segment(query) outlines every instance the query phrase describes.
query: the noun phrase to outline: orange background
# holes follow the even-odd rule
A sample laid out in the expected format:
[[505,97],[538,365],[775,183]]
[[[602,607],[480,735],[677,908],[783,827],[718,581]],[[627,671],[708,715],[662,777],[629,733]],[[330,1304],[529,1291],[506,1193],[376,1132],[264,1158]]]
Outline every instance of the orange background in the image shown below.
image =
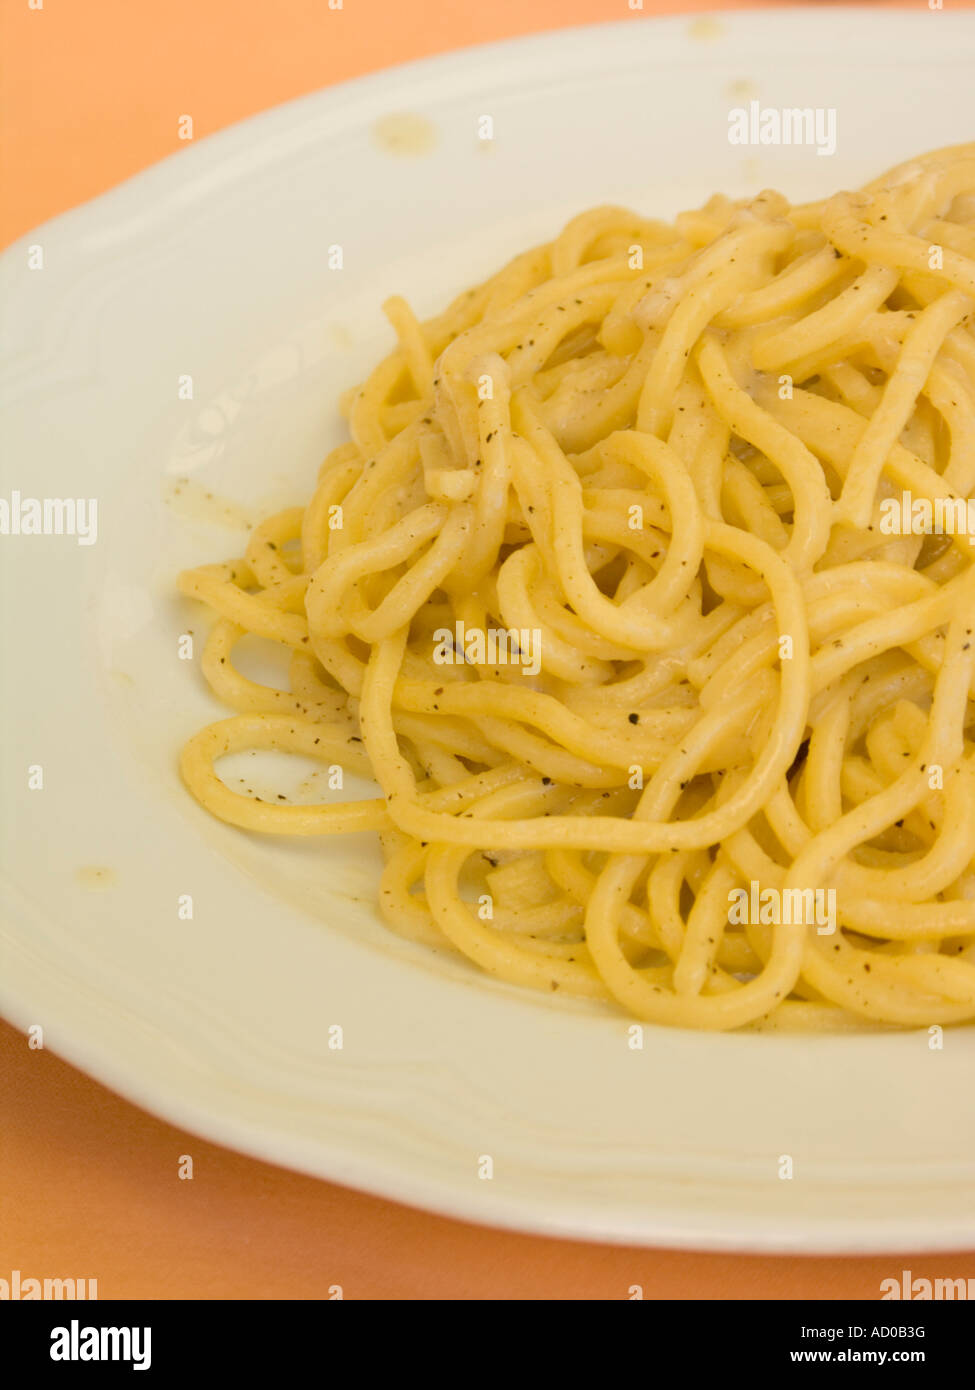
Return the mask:
[[[347,1298],[624,1299],[631,1284],[642,1284],[645,1298],[877,1298],[881,1280],[909,1266],[917,1276],[975,1278],[975,1254],[840,1259],[754,1257],[617,1248],[515,1235],[438,1218],[257,1162],[202,1141],[144,1114],[0,1022],[0,1276],[97,1278],[100,1298],[321,1298],[337,1283]],[[326,0],[50,0],[34,11],[26,0],[0,0],[0,49],[5,57],[0,99],[0,243],[6,244],[45,219],[97,194],[175,149],[178,115],[192,113],[197,138],[270,106],[336,81],[433,53],[529,32],[628,17],[627,0],[467,0],[344,0],[343,11],[329,11]],[[737,8],[737,3],[644,0],[643,14]],[[181,1154],[194,1156],[194,1181],[176,1179]]]

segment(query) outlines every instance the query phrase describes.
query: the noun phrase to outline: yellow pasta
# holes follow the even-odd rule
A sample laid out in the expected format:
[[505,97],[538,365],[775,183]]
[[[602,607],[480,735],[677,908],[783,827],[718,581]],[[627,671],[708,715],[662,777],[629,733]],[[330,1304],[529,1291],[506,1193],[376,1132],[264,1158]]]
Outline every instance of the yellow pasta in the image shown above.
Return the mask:
[[[398,345],[344,404],[351,439],[327,456],[309,504],[271,517],[253,532],[244,557],[184,573],[180,588],[218,615],[201,664],[213,691],[236,712],[191,738],[180,763],[186,786],[212,814],[251,831],[302,836],[377,830],[386,861],[377,900],[389,927],[415,940],[458,952],[488,973],[523,986],[590,997],[648,1022],[701,1029],[926,1027],[975,1020],[975,528],[975,378],[975,145],[915,158],[857,192],[795,207],[774,191],[738,203],[719,196],[668,226],[612,206],[588,212],[423,323],[398,296],[385,305]],[[301,806],[238,793],[219,778],[223,754],[261,748],[308,755],[379,784],[372,800]],[[232,665],[235,646],[248,633],[291,651],[289,691],[248,680]]]

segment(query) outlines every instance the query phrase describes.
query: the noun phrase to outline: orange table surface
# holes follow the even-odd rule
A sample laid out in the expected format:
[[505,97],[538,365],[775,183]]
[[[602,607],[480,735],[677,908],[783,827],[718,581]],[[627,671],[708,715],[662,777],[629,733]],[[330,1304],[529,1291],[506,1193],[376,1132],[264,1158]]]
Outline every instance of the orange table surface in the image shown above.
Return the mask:
[[[910,1268],[916,1276],[975,1279],[975,1253],[827,1259],[704,1254],[603,1246],[494,1231],[431,1215],[279,1169],[200,1140],[135,1108],[47,1051],[31,1051],[21,1033],[0,1022],[0,1278],[94,1278],[103,1298],[325,1298],[338,1285],[347,1299],[624,1299],[636,1283],[646,1298],[879,1298],[881,1280]],[[192,112],[197,138],[272,105],[356,75],[431,54],[520,34],[633,16],[626,0],[467,0],[343,0],[342,10],[329,9],[327,0],[44,0],[0,0],[0,41],[5,57],[0,96],[0,243],[7,244],[39,222],[99,193],[174,150],[177,115]],[[680,4],[643,0],[642,14],[739,8],[719,0]],[[194,1159],[194,1181],[178,1180],[177,1159],[188,1152]],[[925,0],[904,0],[903,7],[922,8]]]

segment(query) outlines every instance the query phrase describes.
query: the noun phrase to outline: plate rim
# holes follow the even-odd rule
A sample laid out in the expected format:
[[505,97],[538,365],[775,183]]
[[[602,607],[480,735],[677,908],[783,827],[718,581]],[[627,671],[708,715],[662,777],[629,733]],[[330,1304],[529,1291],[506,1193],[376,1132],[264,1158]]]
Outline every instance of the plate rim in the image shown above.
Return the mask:
[[[771,9],[749,6],[732,10],[705,10],[676,14],[643,14],[632,18],[571,25],[467,45],[361,73],[304,93],[234,120],[137,170],[97,194],[43,220],[0,248],[0,263],[29,238],[101,203],[109,204],[119,196],[170,172],[174,161],[217,162],[245,140],[249,130],[300,118],[301,112],[341,104],[349,99],[384,92],[388,84],[407,85],[410,81],[437,77],[440,71],[467,66],[492,57],[550,47],[573,49],[586,40],[632,32],[635,26],[687,38],[690,25],[698,21],[715,21],[723,31],[714,38],[725,38],[725,30],[746,30],[753,23],[768,29],[819,28],[824,12],[799,3]],[[868,4],[838,3],[829,9],[830,20],[875,18],[882,13],[889,36],[898,28],[919,30],[928,11],[885,5],[878,9]],[[968,30],[975,39],[975,5],[963,9],[941,12],[937,23]]]

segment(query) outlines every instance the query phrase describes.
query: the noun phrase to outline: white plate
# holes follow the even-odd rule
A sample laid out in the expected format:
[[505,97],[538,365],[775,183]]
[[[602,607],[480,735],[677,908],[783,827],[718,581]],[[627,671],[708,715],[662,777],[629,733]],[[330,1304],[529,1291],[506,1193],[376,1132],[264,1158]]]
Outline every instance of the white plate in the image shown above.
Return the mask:
[[[176,775],[178,745],[218,711],[176,638],[202,618],[173,594],[180,566],[239,552],[242,534],[214,524],[205,504],[164,495],[178,476],[257,512],[308,497],[319,457],[342,436],[334,401],[389,344],[378,303],[398,290],[424,314],[583,207],[613,200],[666,216],[720,189],[736,195],[773,183],[796,199],[859,183],[914,153],[971,137],[972,15],[833,8],[616,24],[462,52],[367,78],[272,111],[204,141],[25,238],[2,258],[5,495],[98,498],[98,544],[63,537],[2,537],[5,742],[4,900],[0,1008],[17,1025],[43,1024],[47,1045],[137,1103],[207,1137],[294,1168],[470,1220],[550,1233],[694,1248],[850,1252],[975,1246],[975,1030],[949,1031],[939,1052],[924,1032],[856,1037],[717,1036],[647,1029],[642,1052],[628,1049],[627,1021],[609,1010],[513,989],[388,934],[373,911],[378,852],[371,842],[267,843],[214,822],[188,799]],[[765,105],[836,108],[837,152],[729,146],[727,111],[755,96]],[[404,111],[431,123],[434,143],[425,153],[393,153],[376,137],[375,122]],[[344,269],[328,270],[326,248],[342,245]],[[494,117],[494,143],[477,139],[482,115]],[[43,247],[44,269],[28,269],[28,246]],[[31,765],[43,766],[43,790],[27,788]],[[180,376],[192,376],[194,400],[178,399]],[[178,917],[181,894],[193,895],[193,920]],[[344,1049],[327,1047],[332,1024],[344,1028]],[[493,1157],[493,1179],[478,1177],[481,1155]],[[779,1178],[781,1155],[792,1156],[794,1178]]]

